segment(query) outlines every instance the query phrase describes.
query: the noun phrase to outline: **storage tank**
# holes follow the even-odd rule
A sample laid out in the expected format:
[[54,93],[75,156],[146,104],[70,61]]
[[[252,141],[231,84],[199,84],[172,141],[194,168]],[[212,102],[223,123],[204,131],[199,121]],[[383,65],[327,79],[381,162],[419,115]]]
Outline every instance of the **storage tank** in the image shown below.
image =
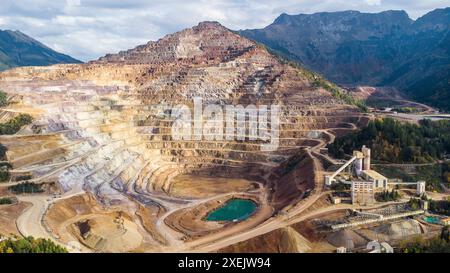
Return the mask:
[[424,181],[421,181],[417,182],[417,192],[416,190],[417,195],[421,196],[422,195],[426,192],[426,182]]
[[363,163],[363,170],[370,170],[371,160],[371,150],[365,146],[362,147],[362,152],[364,156]]
[[354,163],[355,165],[356,172],[357,176],[360,176],[362,172],[363,166],[363,159],[361,158],[357,158]]

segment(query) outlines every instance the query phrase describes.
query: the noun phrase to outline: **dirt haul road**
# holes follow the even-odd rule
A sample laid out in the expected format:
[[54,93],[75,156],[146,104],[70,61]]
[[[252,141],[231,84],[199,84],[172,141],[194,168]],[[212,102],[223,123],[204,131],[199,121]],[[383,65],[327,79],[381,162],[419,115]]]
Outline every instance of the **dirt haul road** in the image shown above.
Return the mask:
[[52,197],[46,195],[42,195],[36,196],[17,196],[18,200],[22,202],[28,202],[33,205],[28,208],[17,218],[16,223],[18,229],[20,233],[24,236],[32,236],[36,238],[43,238],[47,239],[54,240],[50,233],[45,229],[41,222],[45,212],[49,204],[47,200]]
[[76,242],[70,245],[65,245],[56,240],[56,238],[44,227],[43,220],[45,214],[50,205],[55,202],[73,197],[83,193],[81,187],[75,187],[58,198],[50,195],[18,195],[17,197],[19,201],[33,204],[16,219],[16,225],[19,232],[23,237],[32,236],[35,238],[43,238],[51,240],[58,244],[65,246],[70,252],[91,252],[87,249]]

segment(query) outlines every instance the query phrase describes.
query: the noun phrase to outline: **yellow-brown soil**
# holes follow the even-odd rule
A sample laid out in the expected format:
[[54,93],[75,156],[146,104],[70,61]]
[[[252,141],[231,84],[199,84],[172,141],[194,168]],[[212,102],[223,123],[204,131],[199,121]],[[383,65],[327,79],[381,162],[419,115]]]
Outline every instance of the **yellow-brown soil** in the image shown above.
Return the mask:
[[293,228],[288,227],[286,228],[282,228],[237,244],[224,248],[218,251],[222,253],[304,253],[310,250],[311,246],[310,242]]
[[163,244],[165,244],[165,240],[163,235],[158,232],[156,228],[156,222],[158,218],[162,216],[165,212],[165,209],[162,208],[157,206],[141,206],[141,204],[136,212],[136,213],[144,228],[155,240]]
[[[53,205],[48,211],[45,218],[48,226],[53,232],[62,242],[67,243],[71,241],[78,240],[88,247],[97,251],[108,252],[122,252],[131,251],[139,246],[142,242],[143,238],[132,218],[126,213],[112,209],[106,210],[99,206],[95,200],[91,195],[85,194],[60,201]],[[83,238],[77,223],[88,221],[91,228],[91,233],[94,237]],[[95,236],[102,243],[96,244],[91,242]]]
[[24,210],[28,208],[30,205],[29,203],[21,202],[18,203],[9,205],[0,205],[0,234],[7,235],[11,235],[11,234],[19,236],[20,234],[16,226],[16,219],[22,214]]
[[[96,251],[107,252],[125,252],[134,250],[142,244],[143,236],[138,231],[137,225],[128,219],[124,214],[117,212],[111,212],[113,213],[101,214],[91,214],[73,218],[73,222],[68,229],[85,245]],[[79,230],[78,223],[87,221],[90,228],[89,234],[83,237]]]
[[222,178],[205,177],[201,176],[187,175],[181,175],[174,178],[170,193],[175,196],[180,197],[194,197],[205,198],[220,194],[231,192],[243,192],[255,189],[257,186],[255,183],[244,179]]

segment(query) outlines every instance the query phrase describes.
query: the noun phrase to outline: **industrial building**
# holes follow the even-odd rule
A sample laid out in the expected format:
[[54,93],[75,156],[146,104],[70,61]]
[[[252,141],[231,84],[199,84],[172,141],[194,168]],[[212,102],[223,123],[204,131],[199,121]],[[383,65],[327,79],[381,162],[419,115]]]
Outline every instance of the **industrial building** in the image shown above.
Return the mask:
[[[362,176],[365,172],[370,171],[371,154],[370,149],[363,145],[362,151],[353,151],[353,157],[349,160],[335,172],[330,176],[325,176],[325,181],[326,185],[330,185],[336,181],[336,176],[343,172],[347,168],[351,169],[350,173],[354,171],[355,175],[358,177]],[[377,172],[373,171],[366,174],[369,175]],[[382,174],[377,174],[380,176]]]
[[352,204],[369,205],[373,204],[375,202],[374,193],[374,183],[369,181],[353,181],[351,185]]
[[374,188],[377,188],[388,189],[388,178],[385,177],[379,173],[373,170],[367,169],[369,170],[363,170],[362,173],[362,178],[373,183]]
[[[331,175],[325,176],[325,184],[330,186],[334,183],[339,182],[351,185],[351,189],[352,203],[355,204],[367,205],[375,203],[375,191],[387,190],[391,187],[397,185],[416,185],[416,192],[419,196],[425,193],[426,189],[426,181],[410,182],[405,182],[391,181],[386,177],[376,171],[371,169],[371,150],[364,145],[360,151],[353,151],[353,156]],[[341,177],[344,172],[349,174],[350,179]]]

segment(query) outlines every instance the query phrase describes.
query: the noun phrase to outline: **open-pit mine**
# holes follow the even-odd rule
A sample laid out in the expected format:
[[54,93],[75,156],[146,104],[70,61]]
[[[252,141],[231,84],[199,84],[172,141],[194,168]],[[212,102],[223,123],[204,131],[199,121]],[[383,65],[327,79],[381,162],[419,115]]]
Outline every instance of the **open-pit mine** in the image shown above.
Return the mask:
[[[74,252],[191,252],[216,251],[285,227],[324,197],[323,163],[327,159],[319,151],[338,135],[367,123],[368,118],[354,106],[347,104],[319,86],[301,70],[284,62],[256,43],[240,36],[215,22],[205,22],[130,50],[108,55],[90,63],[18,68],[0,73],[0,89],[7,93],[9,105],[1,109],[1,120],[6,121],[21,114],[30,114],[34,121],[15,134],[0,136],[0,143],[7,148],[6,159],[11,166],[9,182],[0,184],[0,190],[26,182],[41,186],[40,193],[13,194],[20,206],[0,221],[15,222],[7,231],[20,235],[48,238]],[[278,137],[277,149],[260,149],[264,141],[232,138],[212,139],[205,136],[199,137],[193,128],[191,139],[173,139],[172,128],[175,119],[170,107],[185,105],[194,110],[194,98],[201,98],[203,104],[232,105],[279,105],[279,126],[271,126],[271,119],[262,120]],[[233,217],[228,220],[212,217],[221,209]],[[233,214],[233,206],[244,206],[243,215]]]

